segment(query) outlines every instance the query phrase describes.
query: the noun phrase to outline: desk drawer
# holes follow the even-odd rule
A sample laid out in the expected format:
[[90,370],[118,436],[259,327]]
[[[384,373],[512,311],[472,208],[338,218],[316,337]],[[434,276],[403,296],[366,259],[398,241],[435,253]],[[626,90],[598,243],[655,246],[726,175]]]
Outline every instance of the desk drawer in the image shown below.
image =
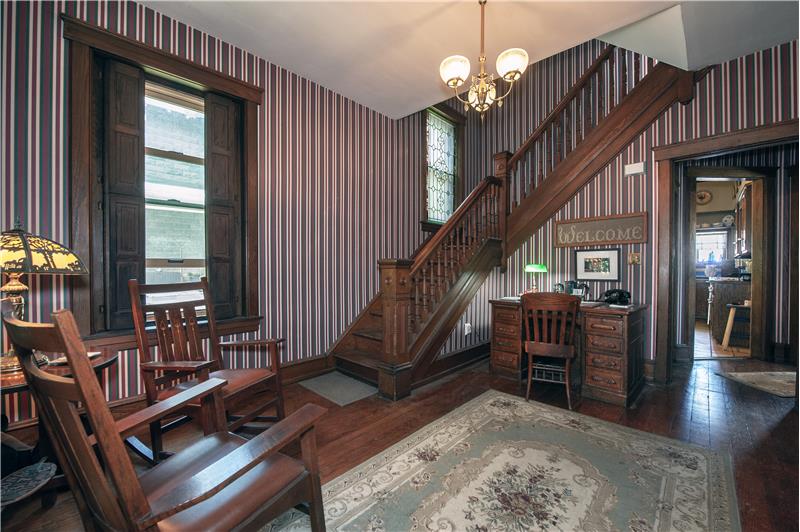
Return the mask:
[[515,339],[495,335],[492,339],[491,345],[493,349],[497,349],[511,352],[515,353],[519,353],[521,349],[521,340],[518,335]]
[[520,311],[516,310],[506,309],[502,308],[494,309],[493,317],[493,321],[497,323],[498,322],[515,326],[519,328],[521,320],[521,316]]
[[602,335],[623,336],[623,321],[621,317],[603,316],[587,316],[585,320],[585,333],[590,334],[594,333]]
[[623,390],[623,377],[617,372],[601,369],[587,365],[586,372],[586,384],[592,386],[602,388],[613,391],[619,392]]
[[519,362],[520,355],[516,353],[512,353],[501,351],[497,351],[493,349],[491,352],[491,362],[493,366],[500,366],[511,369],[517,369],[520,367]]
[[621,355],[624,353],[624,341],[622,337],[610,336],[603,336],[588,334],[587,333],[585,347],[586,349],[599,350],[614,354]]
[[621,375],[622,367],[622,359],[619,357],[590,352],[587,351],[586,356],[586,362],[587,366],[615,372],[618,376]]
[[514,324],[510,324],[505,322],[494,322],[493,333],[496,336],[504,336],[509,338],[518,339],[521,337],[521,331],[519,322]]

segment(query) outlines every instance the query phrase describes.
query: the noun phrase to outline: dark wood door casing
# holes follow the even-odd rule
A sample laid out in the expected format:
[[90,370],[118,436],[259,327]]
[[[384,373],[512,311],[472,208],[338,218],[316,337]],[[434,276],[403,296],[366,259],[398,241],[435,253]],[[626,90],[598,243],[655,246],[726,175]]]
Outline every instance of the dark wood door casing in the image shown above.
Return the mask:
[[672,251],[676,230],[674,214],[675,202],[673,195],[673,187],[677,161],[703,156],[708,157],[770,145],[795,141],[798,136],[798,119],[788,121],[659,147],[653,150],[654,158],[658,166],[657,186],[659,201],[657,212],[659,222],[657,230],[657,251],[656,264],[658,275],[656,290],[656,336],[655,341],[656,353],[654,377],[657,383],[669,383],[672,360],[674,355],[673,337],[675,333],[671,318],[675,312],[673,292],[676,282]]

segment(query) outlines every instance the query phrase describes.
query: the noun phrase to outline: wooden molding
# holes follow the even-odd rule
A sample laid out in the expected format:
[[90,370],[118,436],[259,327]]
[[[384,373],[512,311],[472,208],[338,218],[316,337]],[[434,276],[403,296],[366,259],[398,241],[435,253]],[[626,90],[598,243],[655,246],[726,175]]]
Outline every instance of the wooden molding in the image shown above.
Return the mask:
[[711,136],[653,148],[654,161],[675,160],[686,158],[704,158],[713,157],[728,152],[749,149],[762,145],[778,143],[782,141],[796,141],[798,137],[798,119]]
[[263,101],[263,89],[257,86],[226,75],[217,71],[155,48],[121,35],[113,33],[64,14],[60,15],[64,26],[63,34],[65,38],[136,63],[147,70],[154,70],[202,90],[217,91],[259,104]]
[[468,366],[487,359],[490,353],[490,342],[484,342],[449,354],[445,357],[437,359],[428,367],[428,374],[420,379],[413,382],[412,388],[418,388]]
[[672,217],[674,202],[673,186],[675,162],[683,159],[711,157],[726,153],[756,148],[761,146],[798,140],[798,119],[778,123],[726,133],[659,147],[653,149],[654,158],[658,165],[657,188],[658,192],[656,246],[657,252],[655,260],[657,271],[657,284],[654,296],[656,300],[656,333],[654,341],[656,354],[654,378],[657,383],[666,383],[670,381],[671,366],[675,356],[672,340],[674,336],[672,294],[674,284],[672,250],[675,228],[674,221]]

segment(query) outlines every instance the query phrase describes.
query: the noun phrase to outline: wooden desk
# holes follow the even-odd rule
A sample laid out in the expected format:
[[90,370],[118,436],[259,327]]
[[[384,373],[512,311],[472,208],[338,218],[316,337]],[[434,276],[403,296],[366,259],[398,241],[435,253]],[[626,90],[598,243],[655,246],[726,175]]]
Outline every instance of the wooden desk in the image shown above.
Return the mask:
[[[633,402],[644,384],[644,311],[647,305],[638,305],[628,309],[616,309],[602,305],[595,307],[581,307],[578,315],[575,343],[580,363],[574,365],[581,368],[582,395],[596,400],[628,406]],[[521,305],[518,299],[491,300],[492,314],[491,367],[495,374],[520,381],[527,366],[527,357],[523,350],[523,339]]]

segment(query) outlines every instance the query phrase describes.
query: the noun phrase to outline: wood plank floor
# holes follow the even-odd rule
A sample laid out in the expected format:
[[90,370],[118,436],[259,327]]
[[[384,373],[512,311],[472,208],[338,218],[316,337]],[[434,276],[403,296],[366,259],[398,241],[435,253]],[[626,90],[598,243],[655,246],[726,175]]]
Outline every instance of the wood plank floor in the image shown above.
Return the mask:
[[[747,531],[779,531],[798,530],[798,414],[794,399],[783,399],[720,377],[715,371],[788,370],[785,366],[750,360],[712,360],[677,368],[674,383],[666,387],[647,386],[637,403],[630,410],[587,400],[578,405],[579,412],[626,426],[729,452],[733,457],[738,500],[743,528]],[[410,398],[392,404],[373,396],[341,408],[297,384],[285,388],[289,412],[309,401],[329,408],[329,413],[319,426],[318,441],[323,482],[327,482],[458,406],[491,388],[511,393],[519,393],[516,383],[490,375],[485,363],[417,390]],[[3,530],[80,530],[80,522],[70,495],[62,492],[55,507],[43,512],[35,501],[3,514]],[[535,390],[535,399],[565,407],[563,388],[540,384]],[[187,425],[168,435],[167,447],[174,450],[198,433],[193,426]]]

